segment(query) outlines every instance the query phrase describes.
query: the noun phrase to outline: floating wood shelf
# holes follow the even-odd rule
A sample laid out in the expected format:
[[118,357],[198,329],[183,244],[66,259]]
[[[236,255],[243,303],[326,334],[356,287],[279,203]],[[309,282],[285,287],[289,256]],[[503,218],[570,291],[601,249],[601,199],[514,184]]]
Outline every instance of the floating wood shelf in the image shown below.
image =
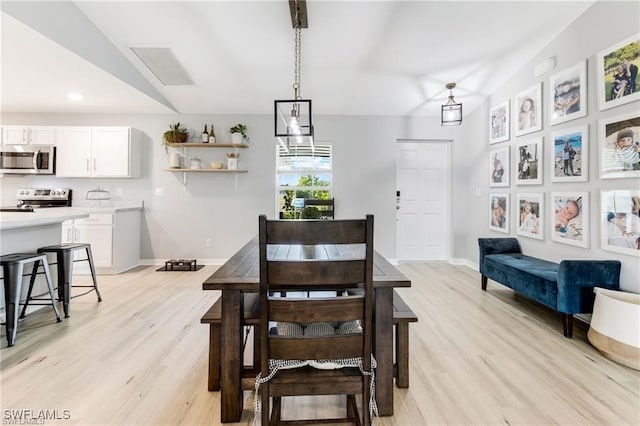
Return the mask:
[[[232,148],[233,152],[237,152],[239,148],[247,148],[250,146],[246,143],[235,144],[233,143],[208,143],[197,142],[193,143],[170,143],[166,145],[173,148],[182,149],[184,159],[187,159],[187,148]],[[187,173],[220,173],[233,174],[234,178],[235,189],[237,190],[237,179],[238,173],[247,173],[249,170],[237,169],[221,169],[203,168],[199,169],[183,168],[166,168],[165,171],[182,173],[183,188],[186,189],[187,179]]]

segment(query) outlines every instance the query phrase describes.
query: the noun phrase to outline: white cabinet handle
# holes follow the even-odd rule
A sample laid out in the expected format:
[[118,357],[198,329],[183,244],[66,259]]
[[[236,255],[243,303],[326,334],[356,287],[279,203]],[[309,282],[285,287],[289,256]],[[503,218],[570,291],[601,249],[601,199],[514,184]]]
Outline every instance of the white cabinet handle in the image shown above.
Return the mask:
[[72,242],[71,237],[72,239],[71,230],[72,232],[71,228],[68,228],[67,233],[67,242]]
[[89,158],[87,158],[86,161],[86,171],[88,172],[90,171],[89,166]]
[[93,158],[93,169],[95,172],[96,168],[96,158]]
[[27,139],[26,132],[27,129],[23,129],[23,142],[26,143],[27,143]]

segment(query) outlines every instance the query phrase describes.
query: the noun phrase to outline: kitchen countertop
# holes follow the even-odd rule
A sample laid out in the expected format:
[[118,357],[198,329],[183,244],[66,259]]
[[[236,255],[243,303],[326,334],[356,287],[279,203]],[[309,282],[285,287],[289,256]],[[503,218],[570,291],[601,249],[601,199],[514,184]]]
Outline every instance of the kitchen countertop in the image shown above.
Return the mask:
[[38,226],[59,223],[68,220],[88,218],[90,214],[100,213],[111,214],[118,212],[138,210],[143,210],[143,202],[115,202],[110,205],[103,205],[99,206],[81,203],[72,207],[62,207],[37,209],[33,212],[0,212],[0,230],[14,229]]
[[39,209],[33,212],[0,212],[0,231],[12,229],[36,227],[37,226],[57,224],[67,220],[85,218],[89,217],[89,212],[73,208],[47,208],[43,209]]

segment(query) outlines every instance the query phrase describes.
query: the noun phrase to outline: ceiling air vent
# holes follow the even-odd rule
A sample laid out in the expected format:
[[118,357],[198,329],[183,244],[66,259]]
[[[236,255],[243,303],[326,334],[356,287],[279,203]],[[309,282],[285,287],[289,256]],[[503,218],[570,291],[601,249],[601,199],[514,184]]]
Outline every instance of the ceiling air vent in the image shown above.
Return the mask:
[[165,86],[191,85],[195,84],[186,70],[178,60],[173,52],[170,48],[140,48],[130,47],[134,53],[160,81]]

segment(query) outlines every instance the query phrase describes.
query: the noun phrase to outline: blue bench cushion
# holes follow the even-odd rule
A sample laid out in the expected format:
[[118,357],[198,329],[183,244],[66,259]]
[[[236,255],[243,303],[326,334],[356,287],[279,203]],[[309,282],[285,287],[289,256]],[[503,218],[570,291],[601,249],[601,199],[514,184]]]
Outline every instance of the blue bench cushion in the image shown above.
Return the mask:
[[553,309],[557,309],[557,295],[558,289],[557,280],[559,264],[518,253],[485,255],[484,260],[485,275],[494,280],[511,288],[515,291],[533,299]]

